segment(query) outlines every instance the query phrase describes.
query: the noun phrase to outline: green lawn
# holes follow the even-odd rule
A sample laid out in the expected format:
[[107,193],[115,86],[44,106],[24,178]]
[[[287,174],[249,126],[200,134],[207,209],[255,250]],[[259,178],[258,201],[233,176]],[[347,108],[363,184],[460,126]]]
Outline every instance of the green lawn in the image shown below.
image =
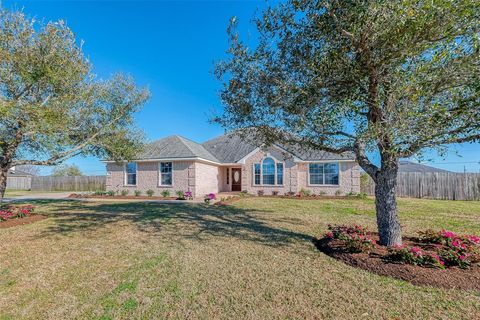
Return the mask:
[[[0,230],[0,319],[150,319],[174,318],[179,319],[335,319],[480,319],[480,293],[420,287],[401,281],[379,276],[347,266],[317,251],[311,243],[311,237],[325,233],[327,223],[359,223],[375,227],[373,200],[338,200],[306,201],[246,198],[229,207],[204,206],[200,204],[95,203],[40,201],[38,210],[50,218],[33,224]],[[480,202],[438,201],[402,199],[399,203],[404,234],[413,234],[419,229],[444,227],[460,232],[480,233]]]

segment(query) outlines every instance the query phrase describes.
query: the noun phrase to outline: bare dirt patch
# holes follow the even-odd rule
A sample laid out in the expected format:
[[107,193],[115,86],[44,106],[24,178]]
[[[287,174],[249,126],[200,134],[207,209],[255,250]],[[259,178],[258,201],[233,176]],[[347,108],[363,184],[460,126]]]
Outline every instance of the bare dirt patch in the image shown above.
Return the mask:
[[17,226],[22,225],[33,223],[47,218],[47,216],[35,214],[36,215],[32,215],[21,218],[10,219],[5,221],[1,221],[0,224],[0,229],[3,228],[8,228]]
[[[316,247],[322,252],[351,266],[372,272],[379,275],[388,276],[410,282],[415,285],[424,286],[430,286],[439,288],[471,290],[480,290],[480,266],[475,265],[468,269],[462,269],[457,267],[453,267],[444,269],[430,268],[407,264],[395,263],[387,258],[388,251],[384,246],[374,250],[370,253],[351,253],[347,251],[343,241],[329,238],[313,239],[313,241]],[[419,245],[415,238],[404,238],[404,244],[409,245]]]

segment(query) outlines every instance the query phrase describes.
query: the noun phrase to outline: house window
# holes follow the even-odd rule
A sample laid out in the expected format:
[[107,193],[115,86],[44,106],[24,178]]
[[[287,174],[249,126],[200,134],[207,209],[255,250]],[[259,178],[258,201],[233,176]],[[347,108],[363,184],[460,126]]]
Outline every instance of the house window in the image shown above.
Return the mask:
[[277,163],[277,185],[283,185],[283,163]]
[[310,163],[309,166],[309,179],[310,185],[339,185],[339,170],[338,163]]
[[260,185],[261,177],[261,169],[260,164],[254,164],[254,184],[256,185]]
[[265,185],[274,185],[275,183],[275,163],[273,159],[271,158],[266,158],[263,160],[262,167],[262,183]]
[[261,164],[258,163],[254,164],[254,185],[283,185],[284,171],[284,163],[276,163],[272,158],[268,157],[263,160]]
[[130,162],[125,165],[125,179],[126,185],[136,185],[137,179],[136,180],[137,174],[137,164],[134,162]]
[[160,165],[160,184],[163,186],[171,186],[173,181],[172,177],[173,173],[172,168],[173,170],[173,163],[171,162],[161,162]]
[[226,170],[226,182],[227,186],[229,184],[230,176],[230,170],[228,167]]

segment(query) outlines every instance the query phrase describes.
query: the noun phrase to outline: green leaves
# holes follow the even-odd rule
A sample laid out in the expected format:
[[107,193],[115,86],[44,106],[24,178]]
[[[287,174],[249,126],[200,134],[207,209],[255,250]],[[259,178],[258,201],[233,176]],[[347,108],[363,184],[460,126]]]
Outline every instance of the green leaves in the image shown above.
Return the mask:
[[72,156],[80,154],[86,155],[90,154],[100,157],[131,158],[141,146],[143,135],[135,128],[133,114],[138,111],[149,96],[149,90],[138,88],[132,78],[119,74],[106,81],[98,81],[91,72],[91,66],[74,34],[63,21],[41,24],[27,18],[23,13],[0,10],[0,165],[3,167],[16,164],[56,164]]
[[256,127],[257,137],[264,140],[308,144],[315,148],[332,151],[353,150],[356,143],[393,160],[419,153],[426,148],[436,148],[449,143],[480,140],[480,55],[479,50],[480,18],[480,5],[478,1],[463,0],[454,2],[446,0],[424,1],[407,0],[399,1],[323,1],[291,0],[266,10],[254,20],[259,33],[258,46],[248,50],[235,29],[237,21],[229,27],[230,43],[230,57],[217,66],[216,75],[224,84],[220,96],[224,105],[224,112],[216,117],[216,121],[229,130]]

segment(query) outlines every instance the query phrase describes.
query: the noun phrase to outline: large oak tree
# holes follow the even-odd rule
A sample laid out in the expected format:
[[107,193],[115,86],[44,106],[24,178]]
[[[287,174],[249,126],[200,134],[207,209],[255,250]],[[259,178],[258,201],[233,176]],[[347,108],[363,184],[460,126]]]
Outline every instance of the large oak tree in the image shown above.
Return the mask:
[[21,12],[12,12],[0,9],[0,200],[3,196],[6,186],[6,176],[10,167],[21,165],[55,165],[71,157],[78,155],[91,155],[116,159],[128,159],[132,157],[142,142],[143,135],[134,127],[133,115],[146,100],[149,94],[147,89],[138,89],[131,78],[119,74],[106,81],[97,80],[92,73],[91,66],[71,30],[61,21],[42,24],[28,18]]
[[[251,48],[239,38],[234,18],[228,30],[230,45],[228,58],[217,65],[216,74],[224,84],[221,94],[224,110],[215,120],[228,129],[250,128],[257,138],[267,143],[300,144],[316,149],[337,153],[354,152],[357,161],[376,183],[375,191],[377,220],[381,243],[390,247],[401,243],[401,229],[397,212],[395,192],[399,158],[414,156],[427,149],[441,149],[449,144],[478,141],[480,137],[480,56],[479,52],[480,2],[469,0],[394,1],[368,0],[331,1],[291,0],[265,10],[254,22],[258,31],[258,43]],[[379,166],[368,157],[375,153],[380,156]]]

